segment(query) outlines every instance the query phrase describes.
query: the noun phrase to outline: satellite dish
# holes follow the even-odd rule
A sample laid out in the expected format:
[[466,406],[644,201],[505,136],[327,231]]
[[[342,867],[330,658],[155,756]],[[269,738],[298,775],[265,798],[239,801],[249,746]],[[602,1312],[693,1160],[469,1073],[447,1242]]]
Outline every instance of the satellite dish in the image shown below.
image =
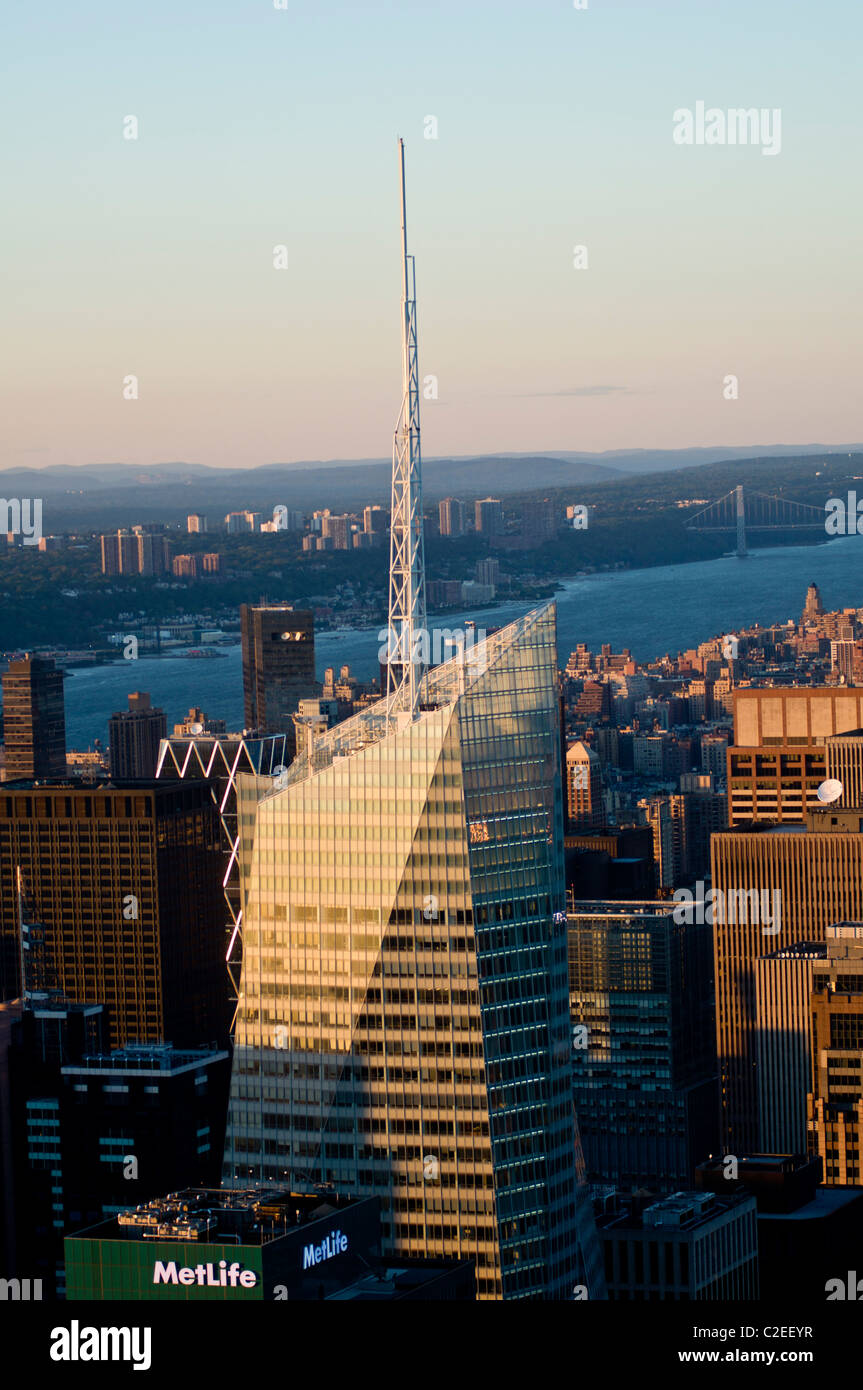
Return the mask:
[[192,735],[200,735],[203,731],[203,724],[198,722],[190,724],[190,731]]
[[843,794],[843,786],[841,782],[835,779],[827,779],[818,786],[816,795],[819,801],[826,804],[832,803],[838,800]]

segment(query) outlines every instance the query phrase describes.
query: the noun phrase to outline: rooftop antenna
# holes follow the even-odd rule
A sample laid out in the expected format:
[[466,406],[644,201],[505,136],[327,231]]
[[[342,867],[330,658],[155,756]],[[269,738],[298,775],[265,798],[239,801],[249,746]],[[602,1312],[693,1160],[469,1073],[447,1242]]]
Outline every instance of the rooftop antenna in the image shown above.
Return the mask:
[[394,437],[391,504],[387,689],[387,712],[390,717],[399,713],[415,720],[419,712],[420,694],[425,666],[423,647],[426,624],[417,336],[415,278],[415,261],[407,249],[404,141],[399,139],[403,283],[402,305],[403,401]]

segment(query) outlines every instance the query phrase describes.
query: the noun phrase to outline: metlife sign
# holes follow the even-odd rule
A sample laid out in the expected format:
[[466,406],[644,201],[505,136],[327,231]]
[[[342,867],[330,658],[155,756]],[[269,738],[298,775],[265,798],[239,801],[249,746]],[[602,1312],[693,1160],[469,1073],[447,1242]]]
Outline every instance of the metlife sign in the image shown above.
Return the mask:
[[236,1261],[229,1263],[223,1259],[216,1263],[210,1262],[189,1266],[178,1265],[176,1261],[156,1261],[153,1270],[153,1283],[216,1288],[239,1287],[247,1289],[256,1288],[260,1278],[255,1271],[243,1267]]
[[349,1248],[349,1238],[339,1230],[327,1234],[322,1242],[318,1244],[308,1244],[304,1247],[303,1256],[303,1269],[314,1267],[339,1255],[347,1253]]
[[66,1238],[67,1296],[71,1301],[124,1300],[243,1302],[317,1300],[368,1269],[380,1248],[380,1204],[378,1198],[365,1198],[349,1203],[329,1204],[324,1193],[306,1221],[275,1227],[264,1241],[254,1237],[238,1243],[136,1238],[119,1234],[115,1223],[105,1222],[101,1227]]

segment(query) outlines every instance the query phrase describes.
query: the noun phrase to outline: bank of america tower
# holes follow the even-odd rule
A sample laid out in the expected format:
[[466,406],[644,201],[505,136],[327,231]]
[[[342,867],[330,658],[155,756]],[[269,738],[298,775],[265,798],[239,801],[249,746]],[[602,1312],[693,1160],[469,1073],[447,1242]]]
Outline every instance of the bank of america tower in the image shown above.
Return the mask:
[[390,604],[390,679],[385,698],[310,743],[275,783],[241,779],[239,800],[243,957],[225,1161],[225,1181],[332,1182],[338,1189],[382,1198],[384,1251],[410,1256],[459,1257],[474,1260],[481,1299],[602,1297],[602,1277],[589,1203],[578,1176],[578,1141],[572,1094],[555,612],[550,603],[476,643],[462,642],[451,660],[429,670],[425,666],[417,373],[412,264],[404,254],[405,394],[394,453]]

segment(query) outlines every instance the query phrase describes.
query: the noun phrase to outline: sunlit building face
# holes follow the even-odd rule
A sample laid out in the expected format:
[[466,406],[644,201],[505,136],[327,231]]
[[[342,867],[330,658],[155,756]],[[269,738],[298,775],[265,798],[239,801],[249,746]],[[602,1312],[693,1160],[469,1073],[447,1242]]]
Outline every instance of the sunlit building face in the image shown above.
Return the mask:
[[337,1188],[382,1197],[385,1250],[403,1255],[458,1256],[475,1261],[480,1298],[571,1298],[579,1286],[598,1290],[592,1219],[577,1182],[570,1056],[554,607],[548,605],[488,638],[467,661],[452,661],[428,674],[420,714],[387,725],[385,701],[331,731],[290,768],[286,785],[265,794],[251,778],[240,794],[244,951],[225,1171],[226,1180],[332,1181]]

